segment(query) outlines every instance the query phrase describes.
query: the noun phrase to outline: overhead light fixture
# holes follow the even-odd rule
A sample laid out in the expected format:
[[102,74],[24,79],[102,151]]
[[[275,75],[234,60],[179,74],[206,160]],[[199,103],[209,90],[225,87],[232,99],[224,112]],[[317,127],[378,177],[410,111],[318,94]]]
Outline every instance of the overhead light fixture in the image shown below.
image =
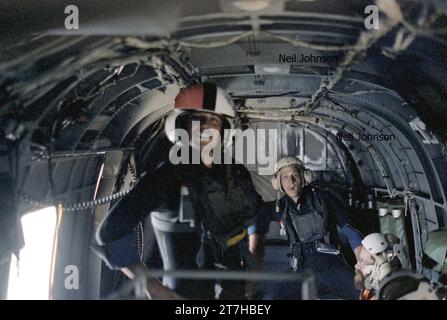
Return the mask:
[[288,65],[255,65],[255,74],[289,74],[290,72],[290,66]]
[[233,0],[233,5],[237,8],[245,11],[249,11],[251,12],[263,10],[270,6],[271,2],[271,0],[235,0],[234,2]]
[[265,66],[261,68],[261,70],[267,73],[279,73],[283,71],[283,68],[276,66]]

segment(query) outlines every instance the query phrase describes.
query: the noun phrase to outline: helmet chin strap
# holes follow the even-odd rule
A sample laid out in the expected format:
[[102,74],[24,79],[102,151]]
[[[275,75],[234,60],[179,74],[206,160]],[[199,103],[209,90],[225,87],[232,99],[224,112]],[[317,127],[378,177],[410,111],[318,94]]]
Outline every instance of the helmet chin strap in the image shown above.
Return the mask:
[[275,209],[277,214],[281,213],[280,212],[280,200],[281,194],[279,190],[277,191],[277,195],[275,203]]

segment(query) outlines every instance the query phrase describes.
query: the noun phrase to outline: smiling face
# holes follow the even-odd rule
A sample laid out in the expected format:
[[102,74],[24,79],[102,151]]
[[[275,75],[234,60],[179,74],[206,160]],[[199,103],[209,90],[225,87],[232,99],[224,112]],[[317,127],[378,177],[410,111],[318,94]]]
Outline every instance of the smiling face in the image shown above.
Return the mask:
[[[203,132],[208,129],[214,129],[220,133],[222,131],[223,121],[222,117],[218,115],[210,113],[204,112],[192,112],[188,119],[187,126],[187,130],[191,138],[197,133],[201,138]],[[208,139],[205,138],[200,140],[200,150],[202,150],[204,146],[212,142],[212,135]],[[192,132],[193,129],[192,124],[193,121],[200,122],[200,126],[196,127],[201,131],[199,132]]]
[[291,165],[281,168],[280,173],[280,181],[283,189],[288,196],[293,199],[299,197],[301,192],[303,183],[302,178],[298,169],[295,165]]

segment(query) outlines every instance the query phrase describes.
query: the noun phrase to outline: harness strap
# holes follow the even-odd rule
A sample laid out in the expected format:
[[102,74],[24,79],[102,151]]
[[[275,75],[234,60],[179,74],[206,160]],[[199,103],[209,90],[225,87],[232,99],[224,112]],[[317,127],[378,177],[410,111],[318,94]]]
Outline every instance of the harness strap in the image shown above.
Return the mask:
[[227,240],[226,243],[228,247],[232,246],[236,244],[246,237],[247,233],[247,231],[245,228],[241,233]]

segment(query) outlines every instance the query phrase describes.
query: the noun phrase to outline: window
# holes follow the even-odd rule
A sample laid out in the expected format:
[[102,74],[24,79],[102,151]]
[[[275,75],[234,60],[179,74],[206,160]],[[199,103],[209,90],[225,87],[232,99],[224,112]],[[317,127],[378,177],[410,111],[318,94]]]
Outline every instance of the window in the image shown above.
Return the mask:
[[49,207],[23,215],[21,220],[25,241],[25,245],[20,252],[20,258],[18,262],[15,256],[12,257],[9,278],[8,292],[7,299],[42,300],[47,300],[49,297],[49,291],[51,267],[54,235],[56,227],[57,215],[55,207]]

